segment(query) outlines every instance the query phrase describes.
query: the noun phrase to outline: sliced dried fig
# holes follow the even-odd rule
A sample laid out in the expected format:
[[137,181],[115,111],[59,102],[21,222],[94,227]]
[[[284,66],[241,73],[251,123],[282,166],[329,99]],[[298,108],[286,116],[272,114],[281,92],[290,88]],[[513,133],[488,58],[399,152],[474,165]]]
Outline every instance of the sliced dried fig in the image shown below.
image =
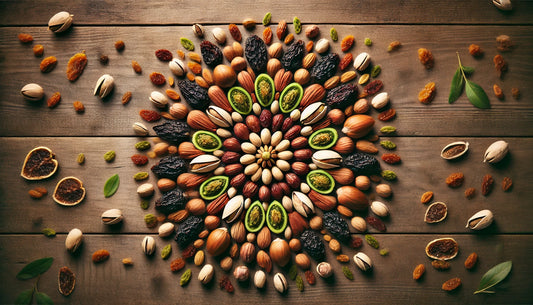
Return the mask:
[[58,162],[55,158],[55,156],[49,148],[42,146],[33,149],[28,153],[25,159],[21,172],[22,177],[28,180],[40,180],[48,178],[52,176],[56,171],[58,167]]
[[435,259],[448,260],[453,259],[457,254],[459,249],[458,244],[453,238],[440,238],[432,241],[428,243],[425,250],[428,257]]
[[71,294],[74,289],[76,281],[76,277],[74,273],[67,267],[66,266],[61,268],[60,267],[58,278],[59,291],[62,295],[67,296]]
[[445,203],[441,202],[435,202],[430,205],[427,209],[425,215],[424,221],[427,223],[436,223],[440,222],[446,218],[447,214],[447,207]]
[[73,206],[78,204],[84,199],[86,191],[83,185],[82,181],[75,177],[65,177],[59,181],[54,191],[53,198],[58,204],[66,206]]

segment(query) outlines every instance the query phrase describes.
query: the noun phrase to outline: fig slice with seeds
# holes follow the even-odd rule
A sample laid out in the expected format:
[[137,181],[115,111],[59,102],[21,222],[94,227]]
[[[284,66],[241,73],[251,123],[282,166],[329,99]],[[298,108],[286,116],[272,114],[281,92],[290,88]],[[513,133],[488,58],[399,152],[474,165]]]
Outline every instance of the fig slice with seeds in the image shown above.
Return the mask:
[[76,277],[74,273],[67,267],[66,266],[61,268],[60,267],[58,278],[59,291],[62,295],[67,296],[71,294],[74,289],[76,281]]
[[435,202],[430,205],[427,209],[425,215],[424,221],[427,223],[436,223],[440,222],[446,218],[447,214],[447,207],[445,203],[441,202]]
[[52,176],[56,171],[58,167],[58,162],[55,158],[55,156],[49,148],[42,146],[33,149],[28,153],[25,159],[21,172],[22,177],[28,180],[40,180],[48,178]]
[[80,179],[70,176],[72,177],[66,177],[60,180],[57,185],[54,191],[53,198],[58,204],[65,206],[74,206],[80,203],[84,199],[86,192],[82,182]]
[[447,260],[453,259],[458,253],[459,249],[458,243],[452,238],[440,238],[432,241],[428,243],[425,249],[427,256],[434,259]]

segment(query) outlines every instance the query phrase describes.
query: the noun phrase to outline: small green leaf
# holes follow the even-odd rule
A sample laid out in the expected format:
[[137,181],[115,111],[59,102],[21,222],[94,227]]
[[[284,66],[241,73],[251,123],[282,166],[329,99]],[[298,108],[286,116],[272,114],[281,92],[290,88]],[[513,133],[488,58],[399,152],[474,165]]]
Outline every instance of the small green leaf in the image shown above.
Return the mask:
[[497,265],[493,267],[484,274],[479,283],[478,290],[474,292],[474,294],[483,293],[493,293],[495,292],[486,290],[494,286],[502,281],[507,277],[510,272],[512,268],[512,261],[507,261]]
[[54,229],[50,228],[44,228],[43,230],[42,228],[42,233],[47,237],[55,237],[56,233],[56,231]]
[[53,258],[51,257],[47,257],[39,259],[38,259],[26,265],[17,275],[17,279],[25,280],[33,278],[47,271],[51,266],[53,262]]
[[449,97],[449,100],[448,100],[450,104],[454,102],[458,99],[462,92],[464,87],[464,80],[461,72],[461,68],[458,68],[455,73],[452,80],[451,85]]
[[106,182],[104,186],[104,195],[106,198],[112,196],[117,190],[119,186],[120,180],[118,174],[114,174],[116,175],[111,176]]
[[15,304],[18,305],[27,305],[31,304],[34,290],[33,289],[29,289],[21,292],[17,297],[15,301]]
[[484,90],[480,86],[473,82],[466,79],[466,83],[465,88],[466,94],[469,100],[475,107],[483,109],[487,109],[490,108],[490,103],[489,99]]
[[52,305],[54,304],[50,297],[46,294],[41,292],[37,292],[36,295],[36,303],[39,305]]
[[474,68],[472,67],[462,66],[463,72],[466,74],[472,74],[474,72]]

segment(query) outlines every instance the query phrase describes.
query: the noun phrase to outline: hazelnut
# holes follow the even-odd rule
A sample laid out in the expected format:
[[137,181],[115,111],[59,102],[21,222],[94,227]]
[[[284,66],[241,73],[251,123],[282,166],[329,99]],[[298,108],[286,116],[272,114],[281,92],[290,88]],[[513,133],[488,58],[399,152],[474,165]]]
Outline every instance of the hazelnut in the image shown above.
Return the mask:
[[247,64],[245,59],[243,57],[239,56],[232,58],[231,65],[232,69],[236,72],[239,72],[245,69],[246,69]]
[[323,219],[319,216],[315,216],[310,220],[309,224],[311,229],[316,230],[318,230],[322,229],[323,223]]
[[157,185],[158,189],[162,192],[166,192],[171,190],[175,188],[176,186],[176,182],[173,180],[166,178],[162,178],[157,181]]
[[295,256],[295,262],[297,266],[303,270],[308,270],[310,267],[311,263],[309,257],[304,253],[300,253]]
[[237,76],[234,70],[230,67],[226,65],[221,64],[221,65],[216,66],[213,72],[213,75],[215,84],[223,88],[228,88],[232,86],[235,82],[237,78]]
[[227,272],[231,269],[233,265],[233,261],[231,257],[226,257],[220,261],[220,265],[221,269],[222,269]]
[[185,119],[189,111],[186,105],[182,103],[174,103],[169,109],[169,114],[177,119]]
[[254,260],[255,256],[255,245],[250,242],[246,242],[241,246],[240,253],[240,257],[244,263],[250,263]]
[[231,236],[235,242],[239,243],[243,243],[245,241],[246,235],[246,231],[244,223],[242,221],[236,222],[238,223],[233,224],[230,230],[231,234]]
[[354,104],[353,109],[354,113],[359,114],[363,114],[369,111],[369,104],[367,100],[365,99],[360,99]]
[[301,241],[298,239],[294,238],[289,241],[289,245],[290,249],[294,252],[296,252],[300,251],[302,246],[301,245]]
[[217,228],[219,226],[220,222],[220,218],[217,216],[212,215],[208,215],[204,220],[205,226],[208,230],[213,230]]
[[392,190],[389,184],[380,184],[376,186],[376,192],[379,196],[383,198],[387,198],[391,196],[392,194]]
[[167,154],[168,152],[169,143],[161,142],[156,144],[155,144],[153,148],[153,152],[158,156],[163,156]]
[[370,187],[371,182],[369,178],[366,176],[357,176],[355,180],[355,186],[360,190],[365,191],[369,189]]
[[339,109],[333,109],[327,115],[330,119],[333,125],[335,125],[339,126],[343,124],[345,120],[345,115],[343,111]]
[[186,209],[190,214],[198,216],[204,214],[206,211],[206,206],[205,201],[199,198],[195,198],[188,201],[186,205]]

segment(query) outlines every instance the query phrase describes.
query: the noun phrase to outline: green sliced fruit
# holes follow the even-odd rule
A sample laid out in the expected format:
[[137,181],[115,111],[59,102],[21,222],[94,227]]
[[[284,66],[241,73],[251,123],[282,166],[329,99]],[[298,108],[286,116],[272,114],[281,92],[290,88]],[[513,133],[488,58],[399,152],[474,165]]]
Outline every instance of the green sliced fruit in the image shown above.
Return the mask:
[[200,191],[200,195],[203,199],[207,200],[211,200],[215,199],[224,193],[228,187],[229,183],[229,177],[225,176],[214,176],[205,181],[201,184],[199,189]]
[[335,186],[335,182],[333,178],[330,174],[323,170],[313,170],[307,174],[306,180],[308,185],[314,190],[322,194],[328,194],[332,192]]
[[215,134],[211,132],[205,131],[196,131],[192,137],[192,141],[195,147],[200,150],[206,152],[212,152],[219,149],[222,145],[221,139]]
[[265,217],[265,212],[262,205],[260,201],[254,201],[248,209],[246,213],[245,220],[245,227],[249,232],[254,233],[260,231],[264,225],[266,216]]
[[266,220],[268,228],[274,233],[277,234],[283,233],[286,227],[287,227],[288,219],[287,213],[282,204],[275,200],[269,205],[266,215]]
[[258,76],[255,81],[254,85],[256,98],[261,105],[265,107],[269,106],[274,100],[275,90],[274,82],[271,77],[267,74],[262,73]]
[[338,138],[338,132],[333,128],[324,128],[316,131],[310,136],[308,141],[311,148],[319,150],[322,149],[328,149],[335,145]]
[[227,96],[230,103],[233,109],[239,113],[245,115],[249,114],[251,112],[252,108],[253,101],[249,93],[243,88],[238,86],[236,87],[232,87],[228,92]]
[[286,87],[282,92],[280,96],[279,102],[280,110],[284,113],[288,113],[297,108],[298,107],[303,96],[303,89],[301,85],[297,83],[292,83]]

